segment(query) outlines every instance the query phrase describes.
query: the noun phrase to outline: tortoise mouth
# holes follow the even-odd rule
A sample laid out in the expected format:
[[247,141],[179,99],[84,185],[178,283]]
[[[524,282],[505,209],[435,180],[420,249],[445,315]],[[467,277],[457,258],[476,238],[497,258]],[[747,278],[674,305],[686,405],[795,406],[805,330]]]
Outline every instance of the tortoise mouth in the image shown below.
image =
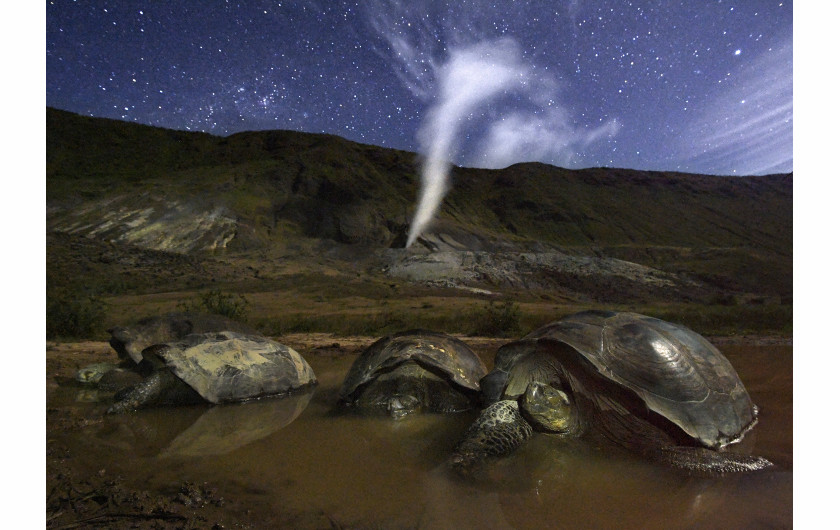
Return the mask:
[[390,416],[394,419],[401,419],[417,411],[422,408],[422,404],[418,398],[412,395],[397,395],[391,397],[386,403],[385,407]]

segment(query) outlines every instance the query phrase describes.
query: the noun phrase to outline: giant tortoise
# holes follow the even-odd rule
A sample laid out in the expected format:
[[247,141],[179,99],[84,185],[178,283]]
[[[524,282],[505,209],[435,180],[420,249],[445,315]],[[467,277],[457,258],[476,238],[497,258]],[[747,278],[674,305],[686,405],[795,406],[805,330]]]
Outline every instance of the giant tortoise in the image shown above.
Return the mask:
[[315,374],[307,362],[293,349],[261,336],[224,332],[188,335],[177,341],[149,346],[142,351],[143,362],[149,365],[150,374],[139,384],[117,393],[115,402],[108,410],[109,414],[126,412],[148,406],[204,402],[219,403],[242,401],[267,396],[289,393],[316,383]]
[[688,328],[647,316],[628,312],[588,311],[568,316],[538,329],[519,340],[502,346],[497,352],[494,370],[481,380],[483,401],[488,404],[457,446],[449,461],[455,470],[469,475],[485,457],[508,455],[529,438],[534,430],[565,436],[580,436],[591,432],[647,458],[689,470],[710,473],[757,470],[771,465],[767,459],[724,450],[738,441],[756,424],[758,411],[730,362],[708,341]]
[[458,339],[442,333],[424,330],[412,330],[398,333],[381,338],[366,349],[355,361],[348,372],[339,393],[339,404],[361,411],[385,412],[398,419],[416,411],[441,412],[453,412],[467,410],[478,405],[479,380],[488,372],[480,358],[464,343]]
[[87,387],[85,394],[95,395],[104,392],[115,392],[138,383],[149,372],[143,371],[149,367],[147,363],[142,363],[143,358],[142,351],[152,345],[172,342],[192,334],[228,331],[252,335],[258,334],[246,325],[223,316],[214,314],[184,313],[169,313],[169,314],[145,317],[130,325],[113,327],[107,331],[111,334],[109,343],[120,359],[118,363],[102,362],[82,367],[76,374],[76,381]]

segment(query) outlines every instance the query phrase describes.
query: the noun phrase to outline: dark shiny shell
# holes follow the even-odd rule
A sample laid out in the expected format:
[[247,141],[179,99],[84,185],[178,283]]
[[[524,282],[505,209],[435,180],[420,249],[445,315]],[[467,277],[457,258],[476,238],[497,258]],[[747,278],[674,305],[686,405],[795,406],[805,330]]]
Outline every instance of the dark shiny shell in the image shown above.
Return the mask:
[[212,403],[234,402],[265,396],[287,393],[316,382],[315,374],[307,362],[293,349],[264,337],[224,331],[219,333],[191,334],[178,341],[149,347],[142,352],[145,358],[152,356],[161,359],[172,372],[191,387],[206,400]]
[[[698,334],[682,326],[635,313],[590,311],[569,316],[541,328],[524,337],[519,343],[538,341],[558,341],[570,346],[592,364],[602,376],[632,391],[644,401],[648,408],[667,418],[699,442],[709,447],[719,447],[738,440],[755,421],[755,408],[743,384],[732,366],[719,350]],[[528,353],[528,347],[513,347],[500,348],[496,361],[498,368],[507,372]]]
[[375,378],[380,374],[408,361],[412,361],[446,378],[457,385],[474,392],[479,392],[479,381],[487,372],[485,365],[477,355],[463,342],[446,334],[423,330],[411,330],[384,337],[375,342],[358,357],[349,370],[340,390],[340,400],[345,401],[359,388]]

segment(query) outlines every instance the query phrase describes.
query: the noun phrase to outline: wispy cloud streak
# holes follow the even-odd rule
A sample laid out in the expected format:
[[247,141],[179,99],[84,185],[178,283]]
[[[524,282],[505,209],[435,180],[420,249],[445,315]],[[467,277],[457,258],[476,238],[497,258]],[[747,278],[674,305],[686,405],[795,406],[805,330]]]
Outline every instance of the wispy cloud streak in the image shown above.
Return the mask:
[[752,175],[791,171],[793,162],[793,116],[792,43],[788,42],[782,46],[769,50],[736,75],[740,79],[733,79],[733,87],[712,98],[685,130],[679,151],[681,155],[680,163],[690,167],[701,167],[704,172],[719,174]]

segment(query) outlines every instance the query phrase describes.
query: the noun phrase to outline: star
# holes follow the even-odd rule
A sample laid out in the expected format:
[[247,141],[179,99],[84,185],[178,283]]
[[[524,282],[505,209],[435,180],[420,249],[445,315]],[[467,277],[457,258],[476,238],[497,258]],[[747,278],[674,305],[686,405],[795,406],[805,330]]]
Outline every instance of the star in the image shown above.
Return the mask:
[[[792,4],[747,2],[735,8],[714,3],[665,2],[654,9],[617,0],[572,3],[560,10],[552,0],[507,3],[480,0],[464,3],[315,0],[304,3],[165,3],[136,0],[91,7],[81,2],[48,1],[46,8],[47,105],[82,114],[118,119],[179,130],[201,131],[223,136],[241,131],[279,128],[336,134],[355,141],[418,152],[423,151],[422,134],[443,94],[447,68],[472,66],[454,60],[480,48],[492,54],[509,45],[517,55],[504,63],[517,69],[521,84],[505,86],[481,100],[466,114],[448,153],[454,163],[508,164],[525,160],[575,167],[609,166],[719,174],[791,171],[792,163],[792,116]],[[770,151],[751,141],[754,153],[721,144],[714,149],[698,150],[716,126],[718,137],[734,138],[735,122],[762,120],[771,111],[779,119],[753,134],[783,148]],[[503,130],[513,139],[503,157],[485,152]],[[750,91],[761,91],[761,106],[740,103]],[[734,42],[761,43],[761,49],[732,46]],[[680,130],[678,143],[670,131]]]

